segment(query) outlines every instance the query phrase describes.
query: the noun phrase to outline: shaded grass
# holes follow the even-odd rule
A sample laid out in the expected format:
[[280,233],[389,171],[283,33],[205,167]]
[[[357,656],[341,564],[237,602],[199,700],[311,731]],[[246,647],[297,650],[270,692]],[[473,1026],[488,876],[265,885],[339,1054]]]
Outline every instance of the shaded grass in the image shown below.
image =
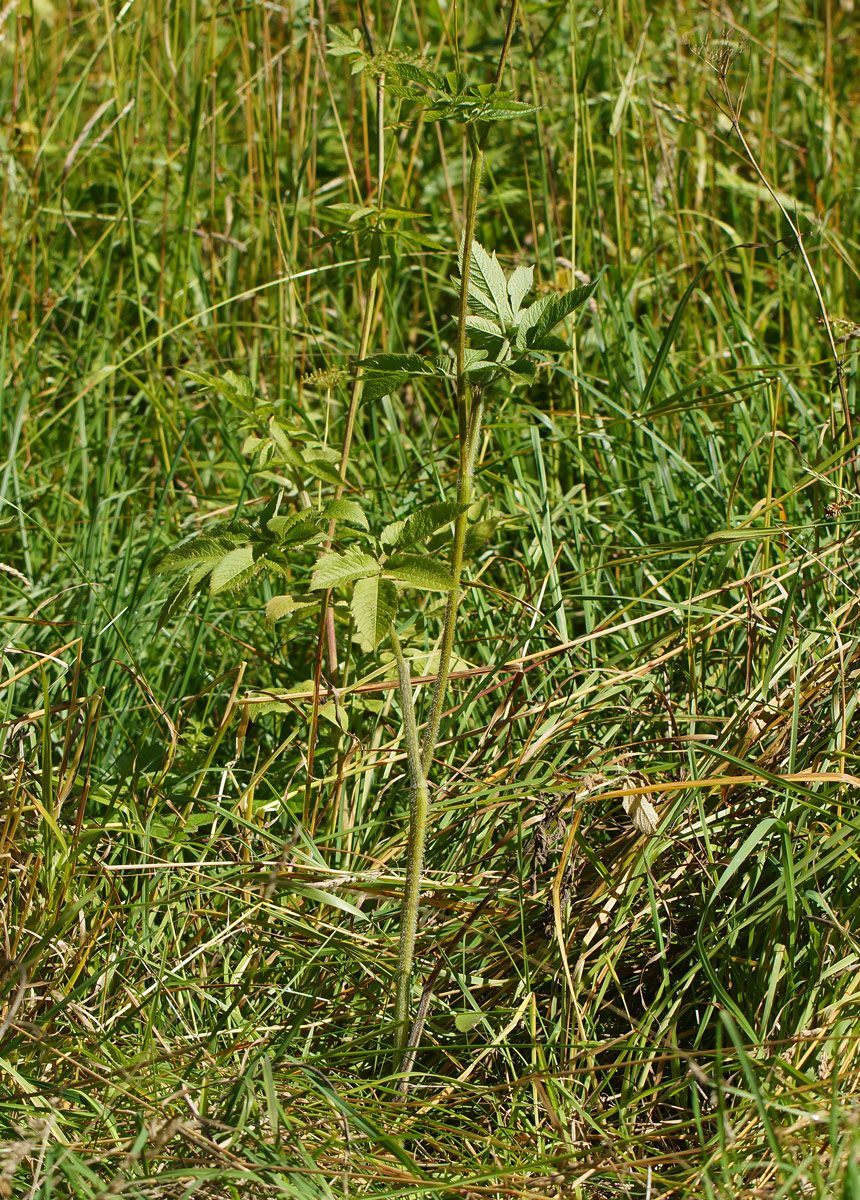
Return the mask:
[[[698,13],[555,9],[525,15],[510,83],[543,105],[532,123],[491,138],[479,238],[508,262],[536,262],[545,289],[606,267],[598,301],[573,329],[565,369],[489,413],[478,484],[499,527],[474,564],[437,778],[419,954],[425,978],[439,964],[410,1099],[398,1105],[384,1017],[392,989],[406,827],[405,769],[391,663],[376,672],[341,631],[342,694],[322,715],[309,822],[302,824],[315,632],[298,623],[265,627],[259,590],[226,605],[217,597],[156,633],[163,593],[147,571],[158,550],[216,515],[255,514],[272,485],[250,474],[238,420],[185,381],[181,368],[236,369],[328,445],[339,448],[349,385],[312,383],[309,371],[349,366],[370,283],[366,248],[327,206],[372,195],[376,170],[375,87],[319,51],[325,37],[304,8],[162,6],[5,16],[0,369],[5,457],[0,471],[6,611],[0,872],[4,950],[0,1177],[12,1195],[405,1195],[858,1196],[857,1126],[856,579],[853,508],[828,520],[824,505],[852,492],[842,433],[832,438],[833,376],[810,285],[772,207],[708,96],[709,76],[680,44]],[[808,249],[834,315],[851,318],[856,291],[856,102],[849,15],[782,10],[736,16],[748,42],[745,134],[809,231]],[[440,353],[448,342],[464,156],[458,129],[433,127],[388,101],[387,196],[424,212],[441,250],[384,262],[374,348]],[[348,479],[371,511],[391,520],[449,492],[456,467],[450,397],[418,387],[361,410]],[[430,11],[375,14],[377,36],[454,65],[454,36],[475,79],[489,78],[502,31],[477,7],[455,27]],[[416,676],[430,675],[442,610],[430,600],[401,621]],[[640,790],[660,811],[659,833],[645,837],[623,809]],[[664,342],[685,287],[721,251],[699,280],[670,343]],[[856,403],[851,340],[844,344],[849,402]]]

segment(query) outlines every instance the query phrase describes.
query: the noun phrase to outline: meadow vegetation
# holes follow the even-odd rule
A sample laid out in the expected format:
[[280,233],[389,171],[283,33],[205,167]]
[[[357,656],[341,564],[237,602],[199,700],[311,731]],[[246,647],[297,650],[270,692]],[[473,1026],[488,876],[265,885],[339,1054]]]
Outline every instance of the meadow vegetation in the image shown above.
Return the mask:
[[[852,0],[729,6],[518,3],[513,23],[493,4],[376,4],[23,0],[0,7],[0,547],[0,1196],[186,1198],[403,1196],[860,1200],[860,882],[856,511],[860,46]],[[410,892],[420,903],[408,964],[399,948]],[[429,807],[424,863],[409,818]]]

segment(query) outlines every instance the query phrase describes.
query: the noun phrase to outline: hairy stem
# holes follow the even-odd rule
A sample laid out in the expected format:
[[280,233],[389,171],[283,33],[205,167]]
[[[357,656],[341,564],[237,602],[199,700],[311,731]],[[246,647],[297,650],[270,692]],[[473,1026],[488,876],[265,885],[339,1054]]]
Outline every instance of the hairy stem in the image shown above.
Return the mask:
[[429,793],[421,761],[421,755],[415,715],[410,672],[396,633],[392,626],[391,638],[397,662],[401,705],[410,776],[410,813],[406,881],[402,914],[396,988],[395,1015],[397,1048],[405,1051],[408,1042],[411,986],[427,823],[429,808]]

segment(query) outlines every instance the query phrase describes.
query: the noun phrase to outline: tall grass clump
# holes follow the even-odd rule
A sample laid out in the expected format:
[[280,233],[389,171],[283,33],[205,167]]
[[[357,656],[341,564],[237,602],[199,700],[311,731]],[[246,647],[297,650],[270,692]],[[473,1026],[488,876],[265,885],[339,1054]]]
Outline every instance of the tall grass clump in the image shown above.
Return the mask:
[[744,7],[713,17],[689,6],[405,6],[13,4],[0,9],[0,584],[6,617],[0,649],[0,1196],[455,1196],[852,1197],[858,1195],[857,797],[856,344],[858,174],[853,24],[847,5]]

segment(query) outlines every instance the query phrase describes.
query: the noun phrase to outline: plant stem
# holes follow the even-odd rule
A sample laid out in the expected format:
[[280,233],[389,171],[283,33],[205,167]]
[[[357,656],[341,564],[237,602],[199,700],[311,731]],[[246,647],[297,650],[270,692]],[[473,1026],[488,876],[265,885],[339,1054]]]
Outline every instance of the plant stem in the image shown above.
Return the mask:
[[[430,715],[422,747],[418,737],[410,676],[394,629],[391,634],[397,658],[404,726],[411,781],[407,874],[402,913],[395,1007],[397,1048],[407,1053],[409,1038],[409,1007],[423,859],[429,810],[428,772],[438,738],[451,663],[469,513],[463,512],[456,520],[451,563],[452,587],[448,596],[438,672],[434,682]],[[486,143],[490,128],[488,124],[480,135],[472,125],[467,128],[471,158],[462,245],[456,345],[456,396],[459,437],[458,504],[471,504],[475,464],[483,414],[483,396],[479,388],[474,393],[466,374],[467,322],[472,253]],[[495,87],[500,85],[514,33],[519,0],[511,0],[505,37],[495,78]]]
[[421,761],[421,754],[415,715],[410,674],[396,631],[391,627],[391,638],[397,662],[401,705],[410,776],[410,819],[407,858],[407,868],[401,924],[396,990],[395,1014],[397,1049],[406,1050],[409,1036],[409,1018],[411,985],[427,822],[429,810],[429,793]]
[[[484,158],[483,141],[469,128],[469,142],[472,155],[466,204],[466,218],[462,244],[456,351],[456,396],[459,432],[459,468],[457,484],[457,503],[470,504],[472,496],[473,472],[478,432],[473,421],[472,390],[465,373],[469,281],[471,273],[471,249],[474,235]],[[455,582],[448,597],[438,671],[434,684],[430,714],[422,748],[422,764],[424,772],[428,772],[438,736],[450,669],[462,571],[463,554],[469,514],[464,512],[456,520],[450,572]],[[479,397],[476,406],[479,427],[482,407]]]

